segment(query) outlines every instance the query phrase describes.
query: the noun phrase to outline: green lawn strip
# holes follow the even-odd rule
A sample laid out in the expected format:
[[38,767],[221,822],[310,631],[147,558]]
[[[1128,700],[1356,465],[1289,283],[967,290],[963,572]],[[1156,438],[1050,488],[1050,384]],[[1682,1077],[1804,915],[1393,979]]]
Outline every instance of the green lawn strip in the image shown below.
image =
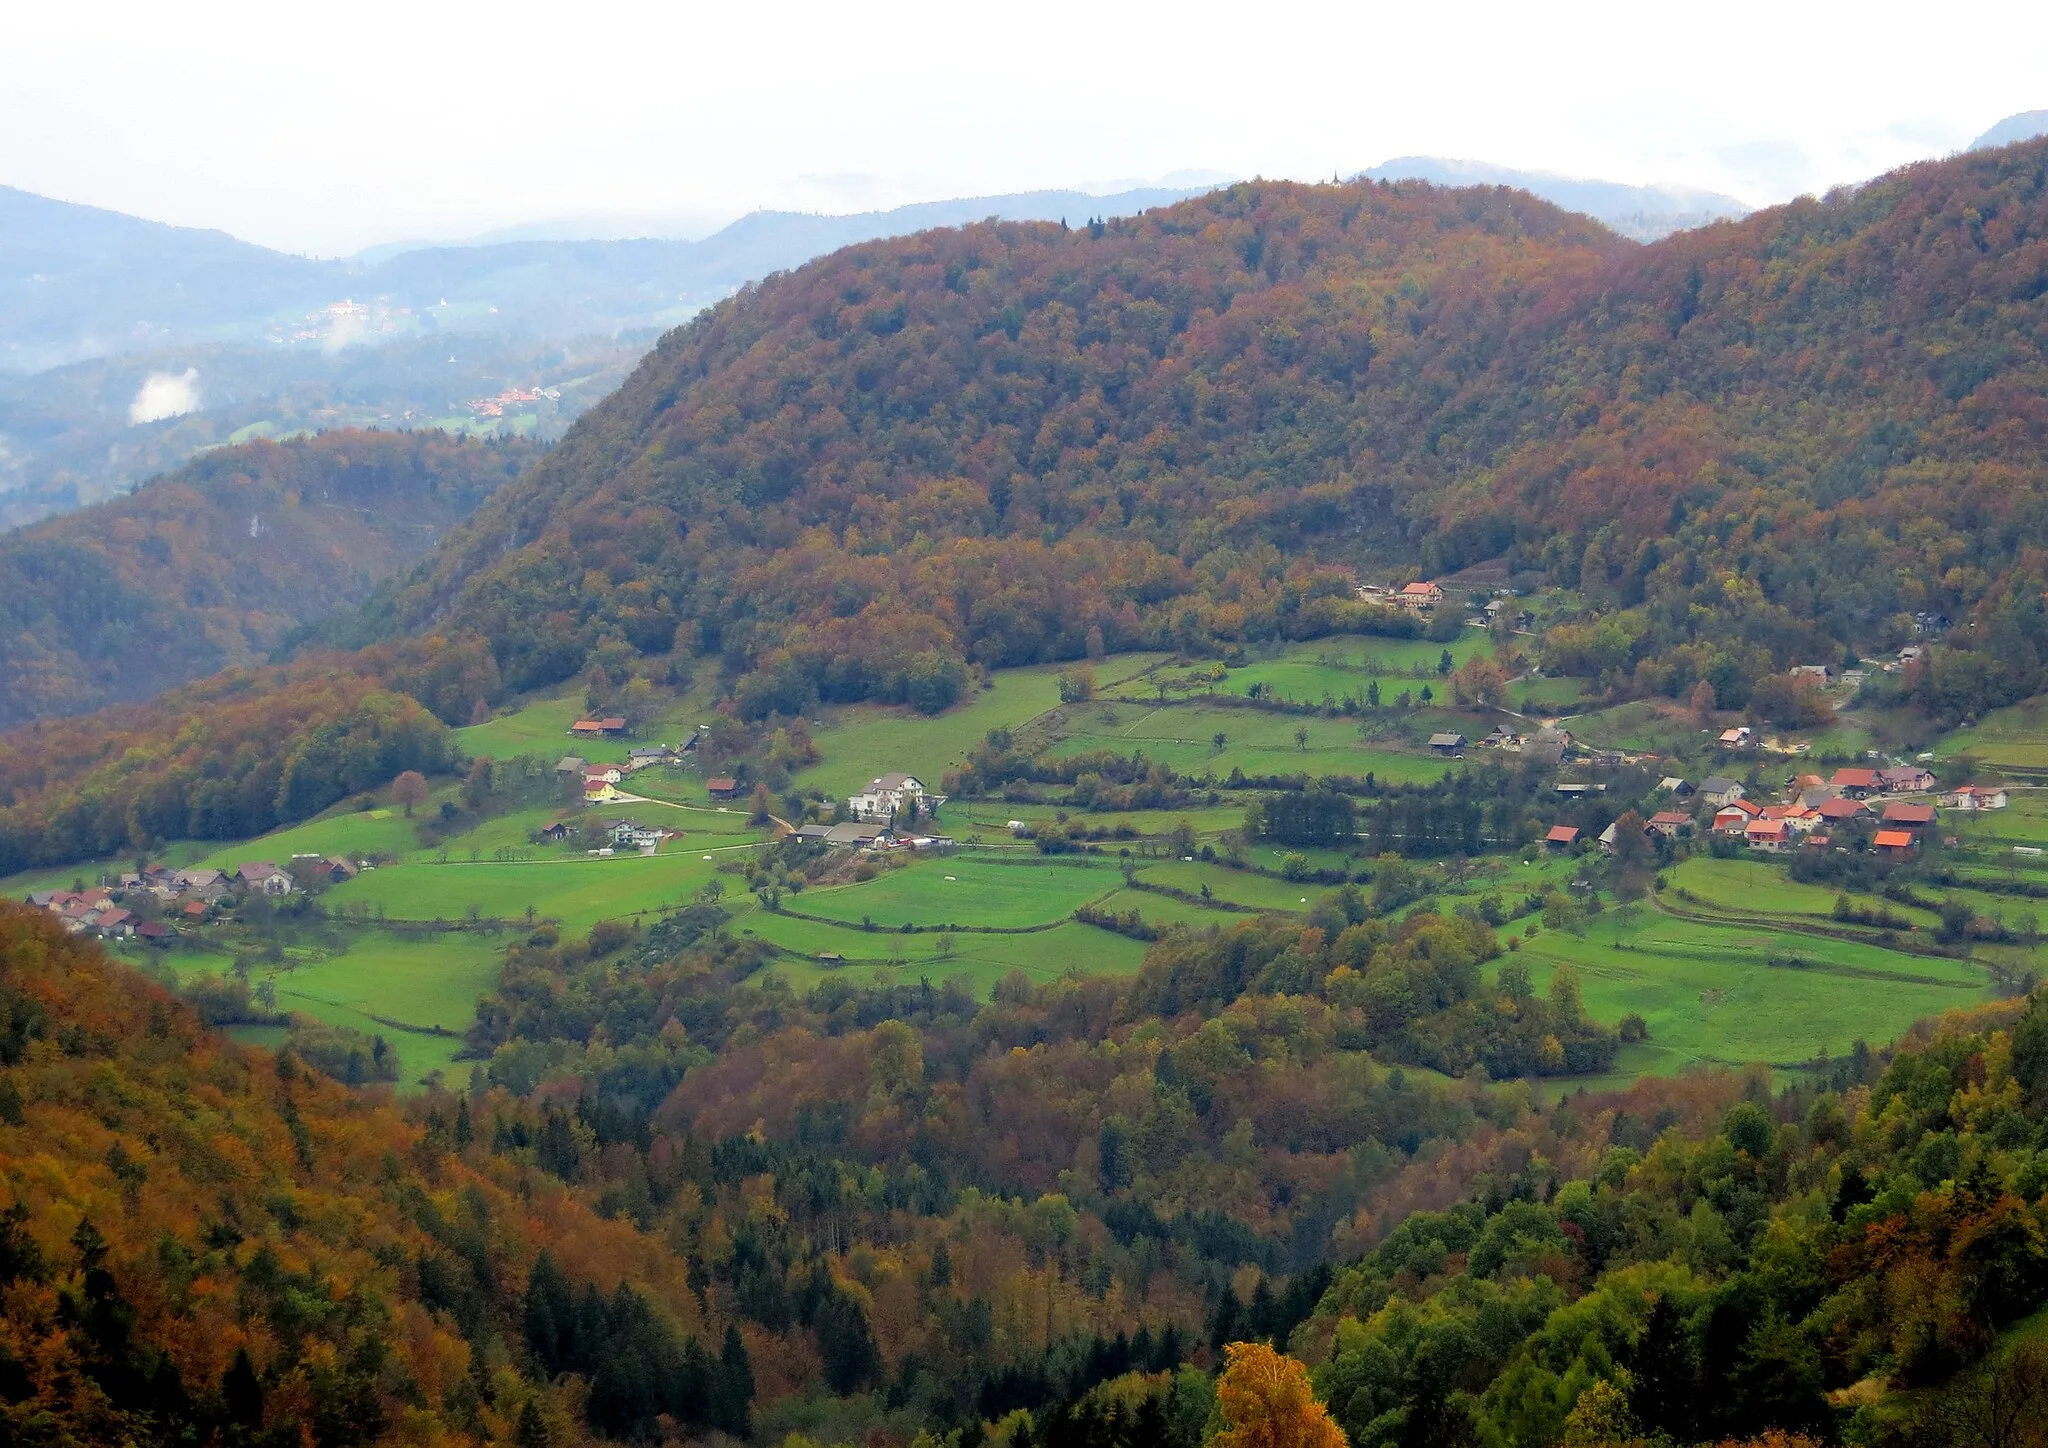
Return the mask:
[[[1046,932],[1023,935],[957,935],[955,955],[942,959],[932,952],[937,935],[904,936],[842,929],[829,936],[807,936],[797,929],[811,923],[769,917],[757,911],[735,926],[754,929],[774,943],[828,941],[817,948],[844,954],[847,964],[821,964],[800,946],[785,946],[799,951],[774,960],[764,973],[787,980],[798,990],[807,990],[827,979],[842,978],[862,986],[964,978],[979,997],[986,998],[993,986],[1015,969],[1042,983],[1075,972],[1086,974],[1127,974],[1135,972],[1143,960],[1145,944],[1069,920]],[[852,948],[841,947],[839,940],[853,940]]]
[[[1638,701],[1602,710],[1571,716],[1568,727],[1580,739],[1596,747],[1652,752],[1666,755],[1700,745],[1703,737],[1698,727],[1686,720],[1676,719],[1647,703]],[[1509,688],[1510,700],[1515,696],[1514,685]],[[1693,770],[1695,776],[1709,771]],[[1682,774],[1689,772],[1681,769],[1673,771]]]
[[1195,904],[1149,891],[1122,889],[1094,904],[1097,909],[1120,915],[1135,909],[1145,922],[1156,927],[1183,926],[1198,929],[1220,926],[1226,929],[1249,917],[1245,914],[1211,906]]
[[[1888,1042],[1916,1020],[1990,997],[1983,974],[1960,962],[1942,962],[1759,928],[1681,921],[1641,908],[1611,911],[1592,922],[1583,935],[1545,930],[1519,949],[1541,989],[1558,963],[1570,962],[1580,973],[1589,1012],[1609,1024],[1630,1010],[1644,1015],[1651,1037],[1631,1068],[1666,1075],[1692,1064],[1741,1064],[1756,1061],[1794,1067],[1822,1053],[1842,1055],[1858,1040]],[[1811,962],[1806,969],[1770,963],[1796,957]]]
[[521,920],[530,906],[541,917],[559,919],[568,930],[585,930],[600,919],[631,917],[685,904],[715,875],[716,862],[729,857],[721,853],[706,861],[697,850],[672,844],[655,856],[623,855],[608,859],[577,857],[506,863],[451,860],[448,864],[416,864],[369,871],[327,893],[330,906],[383,910],[387,917],[408,920],[461,920],[473,906],[484,919]]
[[1989,766],[2005,765],[2023,769],[2048,769],[2048,696],[2039,696],[1989,712],[1975,724],[1952,732],[1935,743],[1932,750],[1939,758],[1950,759],[1967,755]]
[[1491,641],[1481,630],[1471,629],[1449,643],[1353,635],[1337,636],[1289,645],[1271,659],[1256,659],[1241,668],[1230,669],[1227,680],[1216,690],[1243,696],[1254,682],[1273,695],[1289,702],[1320,704],[1326,696],[1340,702],[1346,695],[1363,700],[1370,682],[1378,682],[1385,700],[1404,688],[1417,691],[1427,682],[1441,695],[1449,686],[1438,670],[1442,653],[1448,648],[1456,669],[1473,656],[1491,653]]
[[[1179,810],[1161,810],[1094,812],[1062,809],[1054,805],[1027,804],[1000,800],[952,800],[943,808],[938,828],[945,834],[963,840],[975,833],[992,840],[1008,834],[1007,822],[1016,818],[1034,826],[1056,822],[1058,814],[1066,813],[1070,827],[1085,831],[1129,829],[1141,839],[1157,839],[1185,822],[1200,838],[1212,838],[1243,823],[1246,797],[1227,792],[1223,796],[1226,802],[1215,806],[1198,805]],[[1112,838],[1099,842],[1112,852],[1123,843]]]
[[1566,713],[1582,704],[1586,697],[1586,682],[1577,678],[1544,676],[1518,679],[1508,685],[1503,693],[1503,703],[1517,711],[1553,715]]
[[352,859],[373,855],[403,856],[420,848],[413,820],[406,818],[400,808],[380,806],[369,811],[332,813],[255,839],[229,844],[212,843],[194,864],[231,870],[243,862],[267,861],[287,868],[292,855],[345,856]]
[[1072,857],[995,859],[959,855],[922,859],[904,868],[887,871],[870,882],[809,888],[790,906],[809,915],[855,923],[869,917],[881,928],[897,927],[907,921],[921,927],[974,926],[1016,929],[1064,920],[1079,905],[1118,888],[1122,880],[1113,861]]
[[298,1010],[315,1003],[352,1010],[395,1029],[462,1035],[471,1022],[478,997],[495,987],[501,971],[504,945],[512,937],[466,931],[420,935],[369,930],[353,941],[347,951],[272,976],[281,1008]]
[[795,775],[798,787],[822,789],[834,798],[850,794],[881,774],[893,771],[911,772],[935,790],[946,771],[962,766],[968,753],[993,728],[1016,729],[1059,704],[1057,677],[1062,666],[1047,665],[996,672],[993,689],[970,689],[963,701],[941,715],[926,717],[905,706],[862,704],[834,708],[812,731],[822,760]]
[[1139,881],[1174,888],[1199,896],[1205,884],[1216,898],[1259,909],[1293,912],[1303,911],[1330,887],[1301,882],[1294,883],[1202,861],[1169,861],[1144,865],[1138,872]]
[[1783,866],[1762,860],[1716,858],[1696,856],[1683,862],[1667,875],[1671,888],[1688,890],[1702,905],[1728,912],[1805,918],[1816,921],[1830,921],[1837,893],[1849,893],[1852,904],[1861,909],[1885,909],[1929,928],[1939,923],[1937,914],[1870,896],[1791,880]]
[[[1390,783],[1434,782],[1452,765],[1425,752],[1404,752],[1362,739],[1358,720],[1232,708],[1194,702],[1161,706],[1119,705],[1107,721],[1097,707],[1076,711],[1068,717],[1066,733],[1051,749],[1061,755],[1107,751],[1127,756],[1137,751],[1188,776],[1226,778],[1234,767],[1256,777],[1299,774],[1364,776],[1369,773]],[[1220,752],[1213,741],[1217,732],[1226,737]],[[1306,731],[1305,747],[1296,740],[1297,731]]]

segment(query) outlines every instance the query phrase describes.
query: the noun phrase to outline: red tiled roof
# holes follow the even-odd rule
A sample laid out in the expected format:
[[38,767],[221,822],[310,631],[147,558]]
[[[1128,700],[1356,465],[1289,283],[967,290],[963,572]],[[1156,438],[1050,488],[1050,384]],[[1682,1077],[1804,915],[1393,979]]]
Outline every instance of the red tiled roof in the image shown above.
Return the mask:
[[1918,825],[1930,823],[1935,819],[1935,810],[1930,804],[1895,802],[1886,805],[1882,816],[1884,823],[1892,823]]
[[1580,832],[1577,828],[1559,825],[1551,828],[1546,837],[1547,843],[1569,844],[1575,842]]
[[1874,787],[1880,782],[1877,771],[1868,768],[1844,767],[1836,770],[1830,782],[1837,788],[1855,787],[1860,788]]
[[1881,848],[1910,848],[1914,842],[1914,836],[1908,831],[1880,831],[1875,837],[1874,843]]

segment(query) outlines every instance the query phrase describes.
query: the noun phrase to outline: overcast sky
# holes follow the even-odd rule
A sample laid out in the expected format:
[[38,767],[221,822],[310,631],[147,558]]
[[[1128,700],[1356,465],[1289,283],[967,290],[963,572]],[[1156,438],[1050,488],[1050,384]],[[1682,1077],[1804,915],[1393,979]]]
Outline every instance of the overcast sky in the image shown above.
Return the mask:
[[322,255],[398,239],[458,237],[562,216],[644,218],[667,229],[706,228],[759,205],[843,212],[942,197],[1157,178],[1183,171],[1322,179],[1408,153],[1450,156],[1620,180],[1688,182],[1765,204],[1959,148],[2006,114],[2048,106],[2048,6],[2036,1],[1959,9],[1858,3],[1423,4],[1074,0],[992,5],[883,0],[878,5],[607,0],[451,4],[430,0],[361,0],[346,6],[297,6],[266,0],[23,2],[0,32],[0,183]]

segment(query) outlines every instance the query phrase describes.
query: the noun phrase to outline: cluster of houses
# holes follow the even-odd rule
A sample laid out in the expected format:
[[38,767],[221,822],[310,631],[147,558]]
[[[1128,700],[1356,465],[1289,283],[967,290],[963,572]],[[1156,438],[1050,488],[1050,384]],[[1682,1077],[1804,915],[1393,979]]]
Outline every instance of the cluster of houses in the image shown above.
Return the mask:
[[[299,888],[298,878],[335,883],[354,877],[361,866],[343,857],[296,856],[291,863],[299,876],[270,862],[247,862],[227,871],[215,868],[174,869],[153,865],[119,875],[113,884],[80,891],[33,891],[28,902],[59,917],[68,932],[110,938],[134,938],[165,943],[176,933],[171,923],[200,924],[238,898],[256,895],[279,899]],[[137,912],[147,907],[150,919]]]
[[934,819],[946,796],[930,792],[918,778],[900,771],[878,776],[846,800],[843,813],[849,817],[837,823],[813,823],[800,826],[795,832],[798,839],[817,840],[831,847],[883,851],[907,848],[924,849],[950,844],[944,837],[913,830],[913,822]]
[[[631,748],[625,763],[590,762],[578,755],[565,755],[555,764],[556,775],[566,778],[581,777],[584,803],[595,804],[614,802],[623,797],[618,787],[628,775],[643,769],[680,764],[694,752],[698,737],[691,735],[680,750],[659,743]],[[600,721],[580,721],[576,728],[581,729],[584,724],[609,725],[617,721],[608,719]]]
[[[1715,838],[1739,840],[1752,850],[1768,853],[1830,846],[1843,826],[1874,827],[1870,843],[1878,853],[1902,859],[1916,852],[1927,832],[1938,826],[1938,808],[1966,811],[2004,808],[2010,802],[2006,791],[1998,786],[1964,785],[1938,794],[1934,800],[1903,798],[1933,794],[1937,783],[1931,772],[1917,765],[1837,768],[1829,779],[1811,773],[1792,778],[1781,800],[1764,802],[1748,799],[1745,787],[1734,779],[1714,775],[1695,785],[1677,776],[1660,780],[1660,790],[1679,806],[1660,809],[1646,820],[1645,830],[1675,839],[1704,828]],[[1553,848],[1571,848],[1578,832],[1559,826],[1545,840]],[[1616,844],[1616,825],[1609,825],[1598,840],[1609,851]]]

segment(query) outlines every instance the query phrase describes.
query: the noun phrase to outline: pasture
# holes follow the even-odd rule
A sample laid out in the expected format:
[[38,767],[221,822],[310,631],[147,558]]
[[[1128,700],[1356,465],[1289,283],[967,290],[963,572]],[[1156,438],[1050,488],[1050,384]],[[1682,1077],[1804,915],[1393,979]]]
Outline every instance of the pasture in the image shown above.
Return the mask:
[[1977,723],[1948,734],[1933,746],[1933,752],[1944,761],[1968,757],[1991,770],[2048,771],[2048,696],[2039,696],[1990,712]]
[[454,861],[444,864],[411,864],[366,872],[328,892],[325,900],[333,910],[405,920],[456,921],[474,914],[481,919],[522,920],[530,909],[538,917],[559,919],[567,930],[582,932],[600,920],[641,914],[686,904],[714,875],[719,854],[706,861],[700,852],[670,845],[655,856],[622,855],[609,859],[567,857],[518,862]]
[[[1475,655],[1490,654],[1492,641],[1480,630],[1470,628],[1449,643],[1346,634],[1285,645],[1271,655],[1229,670],[1226,680],[1213,686],[1216,692],[1245,696],[1254,684],[1265,694],[1293,703],[1339,703],[1347,696],[1364,701],[1369,684],[1377,682],[1387,703],[1403,689],[1419,692],[1425,682],[1441,695],[1449,689],[1441,669],[1442,654],[1450,652],[1453,670]],[[1133,698],[1144,698],[1150,679],[1133,683],[1119,692]],[[1159,670],[1161,680],[1170,679],[1176,671]]]
[[1539,989],[1545,988],[1557,965],[1568,961],[1579,973],[1588,1010],[1594,1018],[1610,1025],[1630,1010],[1642,1014],[1650,1029],[1647,1044],[1624,1048],[1619,1074],[1671,1074],[1693,1064],[1738,1065],[1759,1062],[1793,1069],[1823,1054],[1844,1055],[1859,1038],[1874,1044],[1892,1040],[1918,1019],[1991,997],[1983,971],[1965,962],[1905,956],[1870,946],[1773,930],[1769,926],[1682,921],[1642,905],[1608,911],[1579,932],[1545,930],[1524,943],[1515,957],[1530,966]]
[[1371,736],[1383,727],[1378,720],[1284,714],[1195,702],[1162,705],[1141,703],[1081,706],[1068,711],[1054,754],[1067,755],[1105,750],[1127,755],[1137,750],[1185,775],[1225,777],[1235,767],[1251,775],[1374,775],[1389,782],[1431,782],[1460,766],[1421,752],[1407,752],[1374,742]]
[[[1011,971],[1020,971],[1037,983],[1054,980],[1068,974],[1130,974],[1142,963],[1145,944],[1071,920],[1029,935],[962,934],[952,937],[948,955],[946,941],[935,932],[906,936],[800,920],[754,910],[733,923],[735,934],[751,934],[794,953],[775,960],[764,973],[804,991],[829,978],[842,978],[861,985],[961,978],[982,998]],[[841,962],[825,963],[815,958],[821,953],[839,954]]]
[[1064,920],[1080,905],[1121,887],[1121,876],[1114,860],[1073,856],[1000,859],[962,854],[924,859],[862,883],[813,887],[787,903],[788,908],[856,925],[871,919],[878,929],[897,928],[906,923],[922,927],[977,925],[1014,929]]
[[1178,860],[1146,865],[1137,872],[1139,880],[1200,895],[1205,886],[1213,898],[1258,909],[1291,912],[1306,911],[1311,903],[1331,887],[1305,883],[1293,883],[1213,863]]

